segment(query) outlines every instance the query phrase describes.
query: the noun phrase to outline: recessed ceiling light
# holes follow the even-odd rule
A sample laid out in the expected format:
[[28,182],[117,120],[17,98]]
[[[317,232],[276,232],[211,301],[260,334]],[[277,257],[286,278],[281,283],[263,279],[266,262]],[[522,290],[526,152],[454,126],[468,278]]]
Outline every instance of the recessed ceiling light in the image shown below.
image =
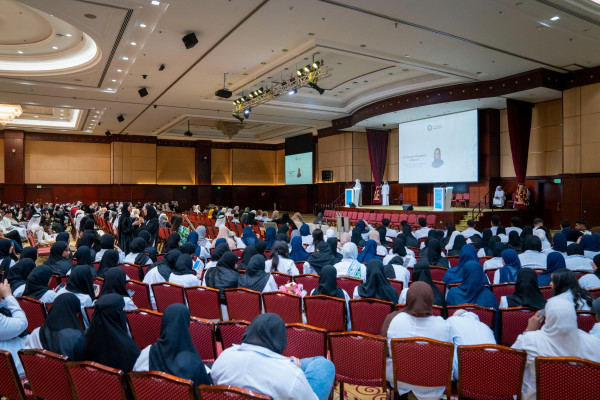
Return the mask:
[[122,59],[126,61],[130,59],[127,57],[122,57]]
[[72,34],[68,33],[64,36],[68,37],[72,37]]
[[412,56],[409,54],[405,54],[404,57],[409,58]]
[[34,114],[34,118],[39,118],[39,116],[35,115]]
[[52,49],[56,50],[59,48],[56,46],[52,46]]
[[138,43],[135,42],[130,42],[131,45],[134,46]]
[[18,53],[19,54],[23,54],[23,51],[19,50]]
[[142,23],[139,25],[141,28],[146,28],[146,24]]
[[110,81],[115,82],[116,82],[116,79],[113,79]]
[[556,21],[560,19],[560,17],[558,16],[553,16],[553,17],[549,19],[552,21]]
[[111,88],[107,88],[108,91],[114,90]]
[[121,69],[117,69],[117,72],[122,72],[122,70]]
[[152,3],[150,4],[155,5],[160,5],[160,1],[154,0],[150,2]]

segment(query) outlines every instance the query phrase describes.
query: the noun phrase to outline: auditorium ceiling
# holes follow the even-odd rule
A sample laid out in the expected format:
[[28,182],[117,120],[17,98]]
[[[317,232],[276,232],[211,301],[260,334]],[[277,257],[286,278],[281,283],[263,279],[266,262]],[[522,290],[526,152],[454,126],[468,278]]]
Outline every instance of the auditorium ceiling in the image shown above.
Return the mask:
[[[587,0],[511,0],[339,0],[51,0],[0,0],[0,103],[23,105],[23,114],[6,127],[34,131],[91,135],[120,134],[156,136],[162,139],[236,141],[259,143],[280,143],[291,136],[328,127],[331,121],[350,115],[359,108],[379,100],[431,88],[496,79],[540,68],[562,73],[600,65],[600,4]],[[232,100],[261,87],[266,89],[290,79],[296,70],[315,60],[323,60],[333,73],[317,83],[326,91],[321,95],[311,88],[301,88],[297,94],[283,96],[254,108],[242,126],[232,115]],[[541,88],[511,95],[427,106],[374,117],[361,122],[355,129],[361,129],[480,107],[504,108],[507,97],[539,102],[560,98],[560,91]],[[186,50],[181,38],[192,31],[198,39],[197,46]],[[216,98],[215,91],[223,87],[226,73],[225,86],[234,93],[231,99]],[[142,98],[138,91],[145,88],[148,94]]]

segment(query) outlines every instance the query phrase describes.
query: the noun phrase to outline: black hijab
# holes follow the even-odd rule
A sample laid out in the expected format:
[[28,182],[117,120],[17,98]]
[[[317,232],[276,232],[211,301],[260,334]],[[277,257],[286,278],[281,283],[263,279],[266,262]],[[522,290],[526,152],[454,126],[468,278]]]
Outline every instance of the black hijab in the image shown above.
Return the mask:
[[77,265],[91,265],[93,262],[90,248],[86,246],[82,246],[77,249],[77,250],[74,255],[74,257],[77,261]]
[[192,259],[189,254],[182,254],[178,256],[178,257],[173,270],[173,274],[181,276],[182,275],[190,275],[190,274],[195,276],[195,272],[193,268],[193,263]]
[[52,270],[54,274],[57,274],[62,276],[67,274],[73,265],[70,261],[62,256],[62,253],[68,248],[68,244],[65,242],[57,242],[52,245],[50,250],[50,254],[45,264],[49,266]]
[[108,270],[119,265],[119,254],[117,250],[112,249],[110,250],[106,250],[102,256],[99,266],[97,274],[98,277],[104,277]]
[[434,304],[440,306],[445,307],[445,300],[444,296],[432,279],[429,265],[424,261],[418,261],[413,270],[412,279],[413,282],[420,281],[427,283],[431,287],[434,297]]
[[93,278],[89,266],[85,265],[80,265],[74,267],[71,271],[71,273],[68,278],[66,286],[66,290],[72,293],[76,293],[88,295],[94,300],[95,296],[93,285]]
[[24,258],[16,263],[13,267],[10,268],[6,274],[6,278],[11,287],[11,291],[14,292],[18,288],[26,283],[27,278],[32,271],[35,267],[35,263],[32,259]]
[[55,239],[55,241],[63,241],[69,243],[70,239],[70,236],[68,232],[60,232],[62,233],[58,233]]
[[121,370],[126,373],[131,371],[140,353],[138,346],[129,335],[127,326],[126,315],[123,309],[125,305],[123,297],[117,294],[107,294],[98,299],[95,304],[95,310],[89,327],[85,334],[84,359],[90,361],[97,362],[104,365]]
[[266,242],[262,241],[259,242],[254,245],[259,254],[263,255],[263,257],[267,247],[267,246]]
[[171,250],[166,254],[162,260],[153,264],[148,270],[148,271],[155,267],[158,269],[159,274],[163,277],[166,282],[169,278],[174,269],[178,259],[181,254],[180,250]]
[[393,246],[393,253],[401,257],[406,257],[407,254],[406,249],[406,237],[404,234],[400,234],[394,239]]
[[114,246],[115,240],[113,236],[109,234],[104,234],[101,238],[100,242],[101,248],[102,249],[110,250],[114,249]]
[[39,329],[39,338],[43,348],[52,352],[63,355],[68,357],[70,361],[82,361],[85,341],[84,332],[77,315],[81,311],[79,298],[72,293],[63,293],[56,297],[43,325]]
[[85,232],[78,240],[76,244],[77,249],[78,248],[82,246],[86,246],[90,248],[93,248],[95,243],[95,236],[90,232]]
[[202,384],[207,385],[212,385],[212,379],[208,376],[203,362],[194,346],[189,330],[190,318],[190,311],[184,304],[171,304],[166,309],[162,317],[160,336],[157,342],[151,346],[149,354],[149,369],[155,371],[161,371],[176,376],[180,378],[192,380],[195,387]]
[[317,251],[316,251],[310,255],[307,261],[314,270],[320,275],[321,270],[323,266],[330,265],[334,265],[336,262],[335,256],[333,254],[330,245],[326,242],[320,242],[317,247]]
[[209,269],[205,274],[204,280],[205,286],[220,289],[221,299],[223,303],[225,300],[224,289],[231,288],[237,288],[240,276],[235,268],[238,258],[233,252],[227,250],[220,258],[215,267]]
[[467,244],[466,239],[462,234],[460,234],[455,237],[453,246],[451,250],[453,251],[457,251],[456,255],[457,253],[459,256],[461,249],[462,251],[462,247]]
[[290,239],[287,234],[282,233],[278,233],[275,238],[276,240],[285,241],[287,243],[291,242],[290,241]]
[[163,252],[167,252],[171,250],[178,249],[179,249],[180,235],[176,232],[172,232],[169,236],[166,243],[165,244],[163,250]]
[[211,256],[211,260],[214,261],[219,261],[219,260],[226,252],[230,251],[228,244],[225,242],[226,243],[221,243],[216,246],[213,250]]
[[37,261],[38,255],[37,249],[33,246],[29,246],[24,248],[23,249],[20,256],[20,260],[27,259],[25,258],[30,259],[34,261],[34,262]]
[[10,264],[13,259],[10,250],[13,244],[12,244],[11,240],[5,239],[0,239],[0,260],[1,258],[0,266],[0,270],[8,272],[10,268]]
[[156,262],[157,257],[158,253],[155,247],[153,247],[149,246],[144,249],[142,253],[141,251],[136,257],[134,261],[135,266],[136,265],[146,265],[149,259],[150,260],[152,261],[152,263]]
[[512,295],[507,296],[508,307],[530,307],[539,310],[544,309],[547,301],[540,291],[538,284],[538,280],[536,272],[530,268],[520,268],[517,274],[517,278],[516,282],[515,291]]
[[117,294],[123,297],[129,297],[126,287],[127,276],[125,272],[122,268],[111,268],[106,272],[104,276],[104,280],[100,294],[98,298],[101,298],[106,295],[112,293]]
[[[141,237],[136,237],[138,238],[133,239],[129,247],[130,253],[136,254],[141,253],[143,252],[147,245],[146,241],[145,239]],[[179,238],[179,235],[175,233],[175,236],[176,234]]]
[[49,291],[48,285],[50,280],[52,276],[52,270],[49,266],[45,265],[41,265],[34,268],[27,278],[23,295],[29,297],[39,300]]
[[358,246],[364,246],[365,242],[363,238],[362,239],[361,229],[357,227],[356,227],[352,229],[351,234],[351,242],[352,242]]
[[281,355],[287,346],[287,335],[285,323],[279,315],[271,313],[265,313],[257,316],[253,319],[251,323],[246,329],[242,337],[242,344],[249,344],[263,347]]
[[158,214],[154,207],[150,204],[148,204],[145,206],[146,212],[145,221],[148,221],[152,219],[158,219]]
[[265,259],[262,255],[258,254],[252,257],[246,269],[246,273],[240,276],[238,284],[239,288],[244,288],[260,292],[262,292],[270,279],[271,275],[265,272]]
[[508,238],[509,238],[508,242],[508,246],[512,249],[516,250],[521,251],[522,247],[518,231],[513,230],[509,233]]
[[531,235],[526,238],[524,248],[523,246],[523,251],[531,250],[534,251],[541,252],[542,250],[542,245],[541,241],[538,236],[533,235]]
[[150,233],[146,230],[141,230],[137,233],[137,237],[140,238],[144,239],[145,243],[144,247],[147,247],[151,245],[152,243],[151,244],[152,239]]
[[335,263],[340,262],[343,258],[342,254],[337,251],[338,250],[337,245],[338,243],[337,238],[333,237],[329,238],[328,238],[326,242],[330,246],[331,250],[332,253],[335,259]]
[[251,245],[246,247],[243,251],[241,258],[241,262],[237,267],[238,270],[244,270],[248,267],[249,263],[253,256],[259,254],[255,247],[256,246]]
[[389,282],[384,274],[382,261],[378,258],[373,258],[367,264],[367,275],[366,282],[359,286],[358,287],[358,295],[362,298],[375,298],[387,301],[391,301],[394,305],[398,302],[398,295],[395,289]]
[[600,280],[600,254],[596,254],[593,259],[593,263],[597,266],[596,271],[594,271],[594,273]]
[[489,244],[489,242],[493,235],[491,228],[487,228],[482,231],[482,242],[484,247],[490,247]]
[[429,265],[434,265],[444,267],[448,267],[448,263],[447,259],[441,256],[441,244],[439,240],[435,238],[430,238],[427,248],[428,249],[427,254]]
[[410,225],[406,224],[407,225],[404,225],[402,229],[402,233],[406,236],[406,246],[411,247],[419,247],[419,245],[418,240],[414,237],[412,233],[412,229]]
[[387,242],[386,238],[387,232],[387,228],[384,226],[382,225],[377,228],[380,238],[380,244],[383,246],[387,246]]
[[319,282],[318,287],[310,294],[315,295],[324,295],[332,297],[335,297],[346,300],[342,289],[338,288],[337,283],[337,271],[332,265],[327,265],[322,268],[321,273],[319,277]]

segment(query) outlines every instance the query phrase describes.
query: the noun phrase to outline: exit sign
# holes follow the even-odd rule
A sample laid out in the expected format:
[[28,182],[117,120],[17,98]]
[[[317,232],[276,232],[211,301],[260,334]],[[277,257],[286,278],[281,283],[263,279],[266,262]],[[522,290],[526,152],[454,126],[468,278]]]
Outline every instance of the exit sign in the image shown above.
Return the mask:
[[185,186],[183,186],[184,191],[186,189],[188,188]]
[[37,185],[36,189],[37,188],[39,189],[43,187],[41,185]]
[[559,178],[555,179],[554,178],[554,183],[558,183],[557,184],[561,183],[561,179]]

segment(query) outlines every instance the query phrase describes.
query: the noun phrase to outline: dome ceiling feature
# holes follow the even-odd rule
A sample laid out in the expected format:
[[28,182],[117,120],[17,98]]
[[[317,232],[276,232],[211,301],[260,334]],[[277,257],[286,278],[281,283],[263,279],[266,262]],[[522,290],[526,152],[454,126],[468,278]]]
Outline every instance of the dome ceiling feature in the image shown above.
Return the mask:
[[101,52],[93,39],[81,30],[66,22],[54,16],[22,4],[14,0],[0,0],[0,7],[3,11],[0,17],[0,74],[7,76],[44,76],[70,73],[84,70],[93,66],[101,59]]

